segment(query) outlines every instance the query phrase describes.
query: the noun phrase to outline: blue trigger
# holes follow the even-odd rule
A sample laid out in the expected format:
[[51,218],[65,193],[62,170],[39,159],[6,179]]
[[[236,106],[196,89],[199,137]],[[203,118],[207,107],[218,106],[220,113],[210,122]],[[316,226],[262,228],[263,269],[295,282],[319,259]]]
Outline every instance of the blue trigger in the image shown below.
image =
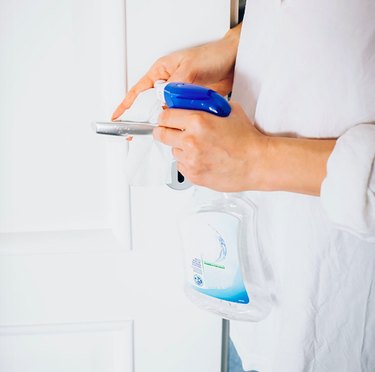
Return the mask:
[[170,108],[174,108],[194,110],[204,111],[221,117],[225,117],[229,115],[231,111],[231,107],[225,98],[213,90],[200,86],[192,84],[178,83],[168,83],[164,88],[164,96],[166,104]]

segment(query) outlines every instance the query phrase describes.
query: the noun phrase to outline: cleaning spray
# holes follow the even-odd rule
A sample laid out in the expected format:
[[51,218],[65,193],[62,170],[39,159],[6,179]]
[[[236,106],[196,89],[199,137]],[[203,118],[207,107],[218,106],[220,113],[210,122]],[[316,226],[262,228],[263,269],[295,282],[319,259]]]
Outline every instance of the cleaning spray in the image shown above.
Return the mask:
[[[228,319],[251,321],[258,321],[265,318],[271,312],[273,300],[273,277],[271,267],[262,249],[257,233],[257,209],[253,202],[243,193],[222,193],[194,185],[193,199],[189,206],[191,211],[183,220],[180,226],[185,258],[185,292],[190,299],[200,307]],[[230,106],[226,99],[210,89],[190,84],[161,82],[156,84],[159,99],[170,108],[179,108],[199,110],[205,111],[215,115],[224,117],[229,115],[231,111]]]

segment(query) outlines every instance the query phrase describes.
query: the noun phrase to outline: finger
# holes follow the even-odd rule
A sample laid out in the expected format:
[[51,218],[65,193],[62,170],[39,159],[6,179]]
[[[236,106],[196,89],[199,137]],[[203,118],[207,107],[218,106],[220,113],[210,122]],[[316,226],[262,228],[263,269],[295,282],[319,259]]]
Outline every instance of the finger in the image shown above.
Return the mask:
[[232,81],[229,79],[224,79],[226,80],[222,80],[216,83],[208,84],[207,87],[215,91],[224,97],[228,95],[230,91],[230,87],[232,86]]
[[139,94],[140,93],[148,89],[153,88],[154,82],[152,78],[151,78],[147,75],[146,75],[141,79],[139,80],[137,84],[132,87],[127,94],[124,99],[116,109],[112,115],[112,120],[116,120],[117,118],[123,114],[123,112],[131,106],[136,98]]
[[114,120],[121,116],[124,111],[129,108],[140,93],[146,90],[154,87],[154,83],[158,80],[167,80],[170,76],[164,65],[158,61],[149,69],[149,70],[129,91],[124,99],[115,111],[112,116],[112,120]]
[[182,132],[179,130],[168,128],[162,127],[158,127],[153,130],[153,135],[154,139],[169,146],[182,149]]
[[186,130],[189,126],[189,122],[191,122],[193,113],[197,111],[192,110],[188,110],[180,109],[172,108],[174,109],[167,109],[163,110],[159,116],[158,121],[159,126],[169,128],[178,129],[182,131]]

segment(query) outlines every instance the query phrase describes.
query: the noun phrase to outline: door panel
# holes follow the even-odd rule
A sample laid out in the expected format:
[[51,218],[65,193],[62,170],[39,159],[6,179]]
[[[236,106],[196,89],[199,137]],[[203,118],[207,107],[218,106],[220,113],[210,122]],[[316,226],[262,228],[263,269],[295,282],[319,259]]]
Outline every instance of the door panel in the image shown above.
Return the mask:
[[[129,190],[124,170],[128,144],[122,139],[95,135],[90,125],[93,120],[107,119],[123,95],[127,79],[132,84],[156,56],[173,49],[205,41],[225,32],[229,18],[229,4],[223,1],[195,1],[188,3],[163,0],[158,2],[111,0],[34,0],[0,1],[0,319],[0,371],[8,372],[64,371],[68,372],[135,371],[191,372],[193,366],[197,372],[217,372],[220,368],[221,319],[199,310],[189,303],[183,294],[182,259],[175,223],[175,216],[191,191],[177,193],[165,187]],[[194,20],[194,30],[179,36],[175,33],[165,40],[166,24],[158,28],[157,19],[172,18],[175,26],[192,24],[185,15]],[[137,20],[145,11],[150,31],[146,36]],[[210,18],[211,30],[206,30],[206,20],[214,4],[220,15]]]
[[[92,118],[104,112],[98,90],[102,89],[98,77],[104,72],[102,62],[93,56],[101,54],[98,21],[100,1],[65,2],[41,0],[31,2],[18,0],[14,2],[7,1],[1,2],[1,56],[1,62],[2,99],[0,105],[1,137],[1,169],[2,173],[0,221],[1,232],[43,231],[81,229],[109,228],[106,198],[101,196],[106,188],[104,144],[92,134],[89,124]],[[91,38],[84,34],[92,29]]]
[[91,372],[130,372],[134,370],[131,359],[125,357],[124,351],[132,348],[132,322],[97,322],[97,323],[87,324],[82,323],[78,324],[41,325],[10,327],[3,327],[0,332],[0,356],[2,371],[19,371],[58,372],[70,371]]
[[122,171],[126,153],[126,144],[122,141],[98,138],[90,126],[91,120],[103,118],[110,112],[124,83],[125,46],[124,5],[122,0],[38,1],[7,0],[0,3],[0,96],[0,368],[1,372],[67,371],[71,372],[94,371],[133,371],[133,323],[128,310],[131,303],[125,297],[130,281],[126,270],[131,261],[129,199],[128,187]]
[[[139,300],[143,302],[142,322],[135,320],[135,353],[136,367],[143,371],[153,371],[152,362],[163,363],[163,371],[174,372],[208,371],[219,372],[221,359],[221,319],[198,309],[187,300],[183,293],[183,258],[176,219],[180,216],[185,204],[189,202],[192,190],[176,191],[164,186],[158,187],[131,187],[131,196],[133,236],[134,250],[145,258],[144,274],[153,286],[148,291],[153,300],[149,302],[147,297]],[[222,0],[199,0],[183,1],[161,0],[157,1],[137,0],[128,0],[126,9],[127,17],[127,71],[129,88],[144,74],[156,59],[170,52],[216,39],[222,36],[229,27],[230,17],[230,1]],[[164,333],[169,339],[174,340],[177,347],[165,350],[165,346],[157,340]],[[150,303],[158,305],[152,308],[153,318],[148,317]],[[141,355],[151,355],[146,359]]]

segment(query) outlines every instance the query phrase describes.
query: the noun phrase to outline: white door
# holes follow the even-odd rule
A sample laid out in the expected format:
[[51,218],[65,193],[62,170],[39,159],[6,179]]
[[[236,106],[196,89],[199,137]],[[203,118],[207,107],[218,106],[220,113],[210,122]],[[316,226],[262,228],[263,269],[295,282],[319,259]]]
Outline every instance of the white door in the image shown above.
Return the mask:
[[187,199],[189,192],[177,192],[164,187],[147,189],[127,187],[123,170],[127,148],[124,140],[97,136],[90,127],[91,121],[109,116],[122,97],[126,86],[132,85],[158,56],[173,50],[220,37],[229,26],[229,0],[127,0],[0,0],[0,372],[192,372],[219,372],[220,365],[221,319],[196,309],[183,295],[182,255],[174,225],[175,213]]

